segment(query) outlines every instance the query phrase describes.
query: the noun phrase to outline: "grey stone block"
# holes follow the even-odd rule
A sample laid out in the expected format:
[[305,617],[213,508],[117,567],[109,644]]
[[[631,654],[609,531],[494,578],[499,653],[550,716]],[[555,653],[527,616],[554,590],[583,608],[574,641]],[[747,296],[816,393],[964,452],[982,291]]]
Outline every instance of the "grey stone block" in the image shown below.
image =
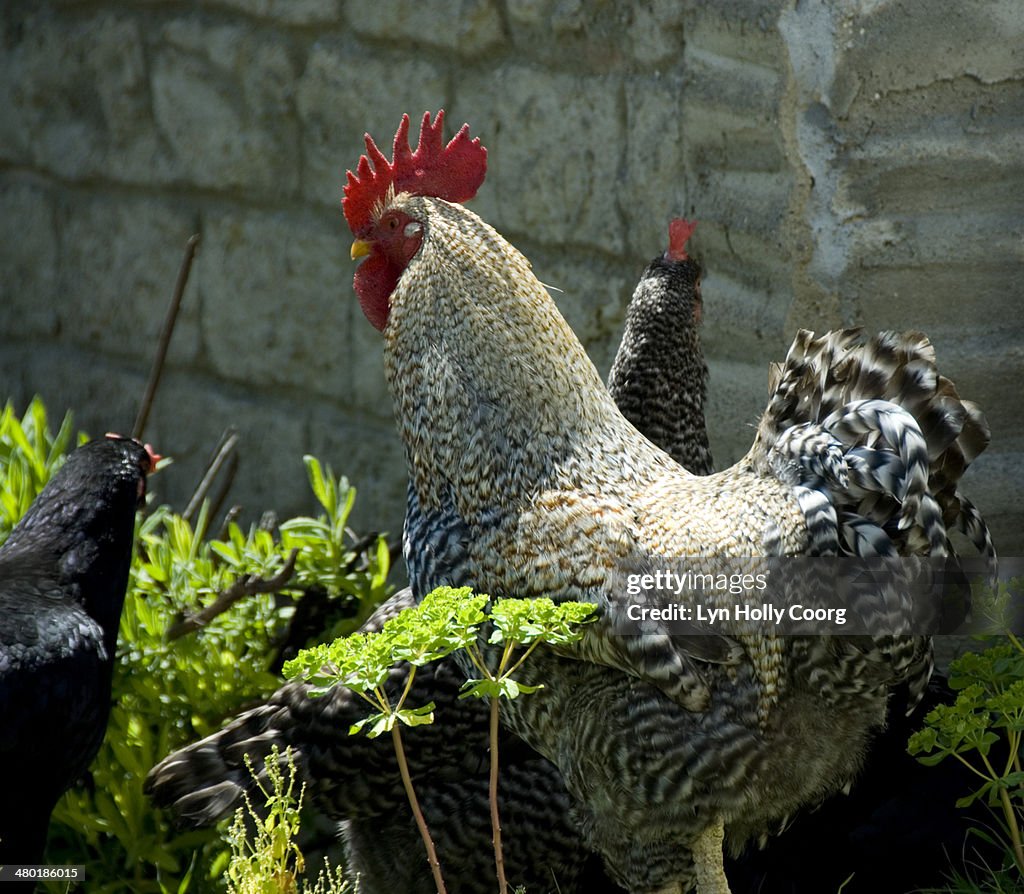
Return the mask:
[[[0,312],[0,332],[5,340],[28,337],[53,338],[60,333],[60,319],[56,304],[58,243],[54,195],[49,187],[37,181],[27,180],[8,173],[0,176]],[[0,403],[5,399],[0,392]]]
[[[187,239],[196,231],[194,214],[175,203],[149,197],[97,194],[61,195],[54,218],[60,241],[55,290],[45,299],[56,312],[60,341],[90,347],[105,354],[133,361],[148,369],[173,291]],[[172,363],[195,364],[200,354],[198,320],[192,282],[183,303],[171,347]]]
[[175,180],[222,192],[240,191],[245,195],[292,196],[298,189],[298,129],[293,110],[295,71],[282,35],[270,36],[246,26],[206,26],[198,19],[178,19],[164,26],[153,65],[152,86],[155,125],[171,151]]
[[488,174],[475,208],[507,236],[521,235],[545,243],[586,247],[599,246],[602,251],[619,255],[624,247],[624,230],[615,200],[625,145],[625,127],[618,84],[608,77],[545,73],[524,65],[511,65],[458,84],[451,122],[471,121],[473,133],[481,135],[490,152]]
[[341,0],[217,0],[220,5],[237,10],[257,18],[267,19],[277,23],[302,26],[327,25],[337,22],[341,15]]
[[370,14],[364,2],[348,0],[348,18],[354,31],[363,36],[393,44],[400,41],[412,46],[424,45],[470,57],[477,56],[497,46],[503,39],[501,19],[497,3],[492,0],[460,0],[456,3],[446,0],[378,0]]
[[[354,170],[364,149],[363,135],[368,132],[389,156],[393,138],[403,113],[408,113],[413,121],[411,141],[415,144],[421,116],[426,111],[435,112],[447,103],[446,77],[431,63],[390,53],[374,53],[342,40],[322,40],[313,45],[303,70],[295,85],[297,111],[301,133],[302,191],[306,200],[335,208],[344,227],[339,207],[347,169]],[[457,128],[460,124],[449,118],[449,124]]]
[[196,267],[207,365],[224,381],[247,383],[256,394],[284,386],[303,389],[313,398],[338,396],[346,367],[344,336],[350,317],[344,296],[351,287],[351,266],[346,256],[349,244],[338,226],[315,215],[237,210],[204,217],[204,245]]

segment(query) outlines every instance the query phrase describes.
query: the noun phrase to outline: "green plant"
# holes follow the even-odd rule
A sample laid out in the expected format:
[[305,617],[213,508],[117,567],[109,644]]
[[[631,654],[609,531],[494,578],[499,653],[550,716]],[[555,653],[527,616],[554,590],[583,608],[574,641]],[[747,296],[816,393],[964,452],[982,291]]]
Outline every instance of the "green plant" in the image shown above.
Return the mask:
[[[305,786],[296,794],[296,769],[290,750],[286,751],[284,762],[280,760],[280,753],[275,745],[264,764],[270,788],[265,787],[247,754],[245,763],[256,782],[264,802],[260,809],[255,809],[249,796],[245,794],[245,807],[237,810],[227,835],[231,854],[226,873],[228,894],[298,894],[300,887],[307,894],[348,894],[352,887],[344,880],[342,867],[332,868],[328,862],[320,871],[314,885],[299,880],[306,870],[305,860],[297,842],[301,819],[301,809]],[[288,767],[287,779],[282,769],[282,762]]]
[[[115,676],[115,705],[107,736],[94,765],[95,790],[69,792],[55,813],[55,822],[77,832],[67,839],[82,855],[98,853],[105,865],[102,875],[111,879],[110,891],[123,879],[125,853],[137,876],[131,882],[136,892],[159,890],[163,876],[180,874],[195,853],[199,853],[198,883],[204,888],[223,871],[228,857],[216,829],[177,834],[142,793],[142,783],[149,768],[174,749],[212,733],[251,702],[272,692],[281,682],[268,668],[278,640],[304,590],[295,578],[267,593],[235,585],[279,577],[295,552],[295,567],[303,567],[308,579],[326,555],[349,561],[345,572],[333,564],[325,569],[325,577],[346,584],[338,588],[370,603],[358,613],[363,615],[387,596],[387,550],[376,549],[365,572],[352,569],[352,554],[341,542],[324,543],[325,536],[346,537],[342,528],[328,525],[325,518],[297,520],[295,528],[279,538],[254,525],[245,533],[232,523],[224,539],[204,540],[200,533],[208,528],[205,505],[194,525],[163,506],[142,521],[129,593],[121,619],[118,672]],[[182,613],[204,619],[196,631],[180,636]],[[350,510],[354,490],[334,482]],[[116,839],[116,847],[103,847],[100,840],[107,835]],[[240,597],[224,602],[223,595],[231,591]]]
[[[1007,837],[1009,865],[1015,867],[1018,883],[1024,880],[1024,848],[1021,831],[1024,814],[1024,771],[1021,766],[1020,749],[1024,726],[1024,645],[1011,633],[1003,642],[979,653],[966,653],[950,663],[950,687],[958,692],[954,704],[938,706],[925,717],[926,727],[911,737],[907,750],[928,766],[949,758],[958,760],[980,780],[978,788],[958,800],[958,806],[965,807],[984,797],[989,805],[997,810]],[[1005,758],[995,761],[993,749],[1001,741],[1006,746]]]
[[[175,748],[213,732],[252,701],[275,689],[281,680],[268,669],[277,656],[278,640],[311,582],[326,583],[329,597],[353,605],[334,630],[352,630],[386,595],[390,555],[383,537],[370,538],[366,551],[356,550],[347,526],[356,491],[310,456],[304,460],[321,514],[287,521],[278,532],[230,525],[223,539],[207,538],[208,510],[204,505],[193,525],[164,505],[152,508],[137,522],[137,546],[120,627],[112,710],[104,743],[90,769],[92,785],[68,791],[53,813],[47,855],[49,862],[86,865],[89,892],[133,891],[137,894],[220,890],[229,855],[218,829],[177,833],[142,793],[143,780],[151,767]],[[62,462],[66,451],[89,438],[74,432],[70,413],[53,434],[43,402],[36,398],[20,419],[9,403],[0,414],[0,544]]]
[[[407,610],[385,623],[379,633],[351,635],[301,652],[282,668],[286,677],[305,677],[312,685],[311,696],[323,695],[336,685],[343,685],[360,695],[375,712],[349,729],[351,735],[363,730],[372,738],[390,732],[407,798],[428,855],[428,861],[439,894],[446,890],[438,858],[411,779],[401,737],[401,725],[415,726],[433,722],[434,703],[412,707],[406,706],[417,668],[446,656],[469,642],[475,635],[474,620],[483,617],[481,609],[488,597],[471,597],[467,590],[439,590],[429,595],[417,608]],[[384,686],[394,662],[403,660],[411,665],[405,687],[394,702]]]
[[[589,619],[596,607],[573,602],[556,605],[551,599],[499,599],[492,602],[487,595],[473,595],[469,589],[441,587],[428,594],[417,607],[409,609],[385,623],[379,633],[355,635],[303,651],[283,668],[286,677],[302,677],[312,684],[311,696],[323,695],[336,685],[344,685],[360,695],[375,712],[349,729],[351,735],[363,730],[372,738],[390,732],[407,797],[428,856],[428,861],[439,894],[445,891],[443,873],[410,776],[401,736],[401,725],[416,726],[434,722],[434,703],[409,707],[407,703],[418,668],[463,649],[482,677],[465,682],[463,696],[490,698],[490,803],[497,875],[501,894],[507,891],[503,861],[497,801],[498,763],[498,698],[514,698],[541,688],[518,683],[512,676],[539,644],[565,645],[583,636],[578,626]],[[395,699],[385,687],[391,668],[399,660],[410,664],[405,686]],[[478,639],[484,625],[491,627],[485,642],[502,646],[496,662],[488,662],[488,650]]]
[[492,628],[487,643],[502,646],[495,670],[491,669],[483,651],[475,639],[466,644],[466,653],[482,677],[468,680],[463,689],[463,696],[490,698],[490,757],[489,796],[499,894],[506,894],[508,888],[504,870],[497,796],[499,757],[499,698],[513,699],[535,691],[542,686],[528,686],[516,681],[512,676],[541,643],[559,646],[577,642],[584,635],[580,625],[592,619],[596,605],[571,602],[556,605],[550,598],[533,599],[500,599],[493,602],[488,619]]
[[18,417],[11,402],[7,403],[0,414],[0,480],[3,484],[0,494],[0,544],[4,541],[11,530],[62,463],[68,449],[88,439],[82,434],[74,437],[72,413],[66,414],[56,433],[52,434],[46,408],[38,395],[30,403],[22,417]]

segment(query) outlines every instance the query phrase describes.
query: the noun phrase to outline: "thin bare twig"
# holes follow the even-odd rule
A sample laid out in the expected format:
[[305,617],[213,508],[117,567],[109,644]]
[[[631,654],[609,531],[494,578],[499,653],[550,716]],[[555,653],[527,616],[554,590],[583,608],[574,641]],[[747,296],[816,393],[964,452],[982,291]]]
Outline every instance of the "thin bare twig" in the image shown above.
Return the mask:
[[216,494],[210,501],[210,510],[207,519],[212,521],[220,512],[228,497],[233,486],[239,465],[239,457],[236,450],[229,457],[222,481]]
[[239,438],[237,431],[229,427],[223,434],[220,442],[203,475],[182,515],[186,520],[191,521],[209,492],[220,470],[231,456],[236,448]]
[[387,540],[390,560],[390,564],[393,566],[403,557],[403,547],[400,541]]
[[361,537],[353,532],[349,532],[351,537],[354,541],[349,549],[355,554],[352,560],[347,563],[344,569],[344,574],[356,570],[360,558],[369,551],[370,547],[374,546],[380,536],[378,532],[371,532]]
[[298,553],[298,549],[293,549],[280,572],[270,578],[262,578],[256,575],[246,575],[237,579],[232,585],[219,593],[215,601],[197,613],[191,614],[171,626],[165,635],[170,642],[204,627],[212,620],[229,609],[237,602],[246,597],[263,593],[274,593],[283,588],[293,576]]
[[187,241],[184,256],[181,263],[171,301],[164,322],[146,389],[132,432],[133,437],[141,440],[155,397],[166,359],[167,354],[192,264],[200,238],[200,234],[193,234]]
[[225,514],[218,534],[217,539],[223,540],[227,538],[229,530],[231,524],[236,521],[241,514],[242,510],[242,505],[235,504],[231,506]]

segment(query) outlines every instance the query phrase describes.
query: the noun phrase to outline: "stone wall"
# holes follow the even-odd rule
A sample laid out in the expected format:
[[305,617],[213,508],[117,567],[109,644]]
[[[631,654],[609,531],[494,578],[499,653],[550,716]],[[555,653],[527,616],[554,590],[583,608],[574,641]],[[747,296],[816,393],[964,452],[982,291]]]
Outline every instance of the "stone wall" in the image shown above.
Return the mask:
[[181,503],[223,428],[238,426],[243,460],[234,495],[255,513],[267,506],[286,514],[310,509],[300,456],[314,451],[358,483],[357,527],[399,530],[405,473],[383,382],[379,340],[352,298],[348,234],[338,206],[344,170],[357,161],[365,129],[387,144],[402,113],[447,108],[451,126],[467,120],[489,148],[490,175],[473,207],[524,251],[603,371],[610,363],[630,289],[645,261],[664,248],[667,219],[681,212],[702,221],[694,243],[705,264],[705,339],[712,369],[711,432],[719,464],[741,456],[765,395],[765,364],[781,357],[796,327],[923,328],[937,345],[943,369],[987,410],[994,443],[971,473],[970,492],[993,521],[1003,553],[1024,555],[1021,473],[1024,456],[1024,7],[1018,0],[857,0],[585,3],[574,0],[164,0],[4,1],[0,18],[0,391],[21,407],[34,392],[93,432],[131,427],[186,238],[197,231],[202,241],[147,437],[178,461],[158,483],[161,496]]

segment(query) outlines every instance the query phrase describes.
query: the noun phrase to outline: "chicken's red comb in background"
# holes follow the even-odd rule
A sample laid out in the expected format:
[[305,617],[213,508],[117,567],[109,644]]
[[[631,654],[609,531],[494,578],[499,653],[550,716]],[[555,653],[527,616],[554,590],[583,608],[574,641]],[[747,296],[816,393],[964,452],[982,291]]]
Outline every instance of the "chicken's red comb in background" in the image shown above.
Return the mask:
[[367,154],[360,157],[356,172],[348,171],[342,204],[344,213],[351,230],[356,236],[370,223],[373,206],[384,198],[392,187],[394,191],[441,198],[451,202],[465,202],[475,195],[485,177],[487,152],[478,138],[470,139],[468,124],[464,125],[445,147],[443,140],[444,110],[439,110],[432,124],[429,112],[424,113],[418,145],[414,153],[409,147],[408,136],[410,120],[408,114],[403,116],[394,140],[393,159],[390,163],[368,133],[364,136]]
[[696,228],[697,222],[678,218],[670,221],[669,228],[669,247],[665,254],[666,260],[679,261],[687,260],[686,244]]

